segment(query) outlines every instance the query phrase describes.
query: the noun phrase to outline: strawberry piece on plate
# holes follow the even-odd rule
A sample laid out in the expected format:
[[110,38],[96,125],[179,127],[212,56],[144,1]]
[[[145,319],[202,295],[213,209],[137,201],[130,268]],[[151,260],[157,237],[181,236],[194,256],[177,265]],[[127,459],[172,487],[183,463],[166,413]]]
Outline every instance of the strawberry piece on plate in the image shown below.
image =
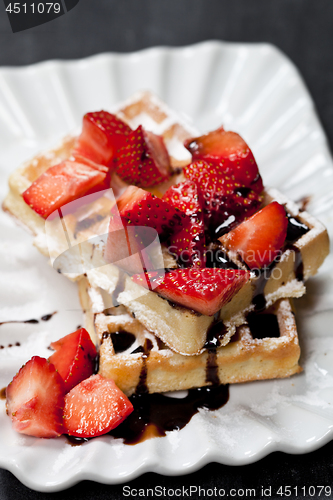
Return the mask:
[[132,132],[131,128],[116,116],[105,111],[100,111],[85,114],[83,120],[82,133],[78,138],[72,154],[75,158],[79,155],[87,158],[98,164],[104,165],[113,169],[113,160],[117,151],[124,143],[125,138]]
[[277,202],[272,202],[248,219],[220,238],[220,240],[227,249],[237,252],[250,269],[261,268],[270,264],[279,254],[280,250],[284,243],[286,238],[288,222],[286,214],[285,208]]
[[187,140],[184,145],[191,153],[194,160],[201,159],[218,164],[219,168],[223,174],[228,176],[234,181],[239,183],[243,186],[250,188],[258,194],[262,193],[263,187],[262,180],[254,157],[249,147],[239,134],[229,131],[225,131],[222,126],[216,130],[196,138]]
[[92,375],[91,377],[83,381],[72,389],[65,397],[64,418],[63,422],[66,433],[73,436],[85,438],[89,438],[105,434],[116,427],[133,411],[133,407],[130,401],[124,394],[115,384],[113,380],[104,378],[99,375]]
[[91,168],[90,166],[72,161],[65,161],[57,165],[51,167],[35,180],[27,190],[22,195],[25,202],[38,214],[46,219],[49,216],[56,210],[68,203],[93,192],[105,189],[105,182],[107,174],[95,168]]
[[140,125],[137,129],[130,134],[126,139],[126,144],[117,152],[117,173],[121,179],[130,184],[145,188],[158,184],[167,180],[170,175],[170,159],[162,137],[146,130]]
[[170,244],[169,251],[177,256],[179,263],[186,267],[190,267],[194,265],[200,267],[204,266],[205,260],[205,240],[204,227],[203,204],[203,198],[199,187],[195,182],[188,180],[171,187],[167,190],[162,199],[185,213],[189,218],[188,223],[174,235],[170,236]]
[[95,362],[97,353],[94,345],[91,340],[90,336],[84,327],[54,342],[51,343],[51,348],[57,351],[48,359],[54,365],[64,382],[66,393],[83,380],[91,376],[94,372]]
[[234,224],[243,220],[257,211],[264,197],[251,189],[234,180],[232,176],[226,175],[220,170],[218,165],[202,160],[198,160],[185,167],[184,172],[185,177],[196,183],[200,188],[204,198],[204,215],[206,225],[210,232],[214,233],[219,230],[219,227],[229,220],[226,228],[230,228]]
[[233,296],[237,293],[248,280],[250,276],[250,272],[243,270],[208,268],[189,268],[185,269],[177,269],[170,271],[163,276],[156,272],[132,276],[133,281],[147,288],[147,281],[149,288],[160,294],[162,297],[205,315],[211,316],[220,310],[222,306],[229,302]]
[[6,389],[6,402],[7,412],[12,421],[13,427],[17,432],[37,437],[48,438],[53,438],[63,434],[62,415],[64,404],[64,388],[62,379],[53,365],[43,358],[34,356],[20,369]]

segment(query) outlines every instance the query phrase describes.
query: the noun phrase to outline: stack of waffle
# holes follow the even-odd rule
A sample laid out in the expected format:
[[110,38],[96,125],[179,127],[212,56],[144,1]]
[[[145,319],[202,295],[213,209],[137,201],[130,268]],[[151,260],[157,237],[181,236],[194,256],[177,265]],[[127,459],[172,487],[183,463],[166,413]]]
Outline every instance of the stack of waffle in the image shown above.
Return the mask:
[[[22,194],[42,172],[70,156],[76,138],[69,137],[56,149],[33,159],[14,172],[10,179],[10,191],[4,203],[4,209],[11,213],[34,233],[34,243],[43,254],[50,256],[53,266],[69,278],[78,281],[81,304],[85,314],[86,328],[99,346],[101,375],[114,379],[117,385],[128,395],[138,392],[163,392],[219,384],[244,382],[254,380],[287,377],[300,371],[299,361],[300,351],[294,313],[291,300],[305,294],[304,282],[317,271],[328,253],[328,238],[326,230],[322,224],[274,189],[266,189],[264,205],[274,200],[284,205],[289,217],[287,238],[279,261],[259,274],[252,273],[250,279],[230,301],[214,317],[201,314],[170,302],[159,295],[138,285],[120,268],[104,261],[105,236],[108,231],[110,211],[117,198],[127,186],[115,175],[112,182],[113,196],[108,192],[89,198],[59,217],[46,222],[23,201]],[[116,110],[117,116],[134,128],[140,124],[163,137],[171,158],[173,173],[171,180],[152,189],[153,194],[160,196],[172,185],[183,180],[182,167],[191,161],[190,155],[183,145],[185,139],[199,134],[187,126],[157,98],[148,93],[140,93]],[[161,249],[165,269],[178,266],[166,250]],[[226,261],[243,269],[245,265],[230,253],[226,252]]]

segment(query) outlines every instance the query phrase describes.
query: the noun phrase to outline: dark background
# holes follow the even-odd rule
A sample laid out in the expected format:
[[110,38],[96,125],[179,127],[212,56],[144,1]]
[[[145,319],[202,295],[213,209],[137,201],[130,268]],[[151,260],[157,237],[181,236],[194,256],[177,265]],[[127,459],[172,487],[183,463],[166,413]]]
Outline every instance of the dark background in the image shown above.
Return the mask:
[[[0,5],[0,65],[17,65],[28,64],[48,59],[75,59],[106,51],[127,52],[157,45],[181,46],[210,39],[245,42],[269,42],[276,45],[286,53],[299,69],[311,93],[332,148],[333,140],[333,0],[80,0],[79,4],[67,14],[44,25],[13,34],[2,1]],[[194,474],[173,478],[147,474],[129,483],[132,488],[163,486],[172,488],[195,485],[205,488],[256,488],[260,499],[260,486],[276,491],[279,485],[302,486],[332,485],[333,469],[333,442],[315,452],[298,456],[275,453],[252,465],[235,467],[212,464]],[[25,487],[10,473],[0,469],[0,500],[75,499],[99,500],[123,498],[121,486],[109,486],[88,482],[83,482],[64,492],[52,494],[34,492]],[[311,498],[309,494],[295,496],[293,493],[289,498]],[[270,498],[284,498],[273,494]]]

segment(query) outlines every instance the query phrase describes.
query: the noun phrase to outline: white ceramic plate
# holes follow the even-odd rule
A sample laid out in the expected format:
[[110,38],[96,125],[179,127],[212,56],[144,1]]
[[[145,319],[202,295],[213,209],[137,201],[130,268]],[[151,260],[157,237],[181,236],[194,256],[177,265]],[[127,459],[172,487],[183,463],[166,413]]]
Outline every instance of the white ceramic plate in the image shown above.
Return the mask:
[[[67,133],[79,126],[84,112],[112,106],[138,90],[150,89],[204,132],[222,124],[242,134],[254,152],[266,185],[276,186],[294,200],[311,195],[309,211],[322,220],[333,234],[332,162],[323,132],[315,113],[311,99],[297,71],[286,57],[272,46],[206,42],[185,48],[155,48],[127,55],[105,54],[78,61],[44,63],[22,68],[1,68],[0,73],[0,196],[5,196],[7,178],[20,162],[53,145]],[[76,447],[70,446],[65,439],[47,440],[25,437],[12,431],[4,401],[0,400],[0,466],[13,472],[24,484],[41,491],[61,490],[85,478],[105,483],[125,482],[149,470],[172,476],[193,471],[212,461],[234,465],[252,463],[276,449],[292,453],[305,453],[321,446],[331,439],[333,422],[333,260],[331,254],[317,276],[309,281],[307,296],[297,302],[299,331],[301,336],[303,374],[286,380],[258,382],[230,387],[230,402],[217,412],[200,411],[181,432],[171,432],[164,438],[151,439],[135,446],[126,446],[106,435]],[[75,329],[83,321],[75,286],[54,271],[31,244],[31,238],[5,214],[0,213],[0,298],[1,302],[0,321],[35,319],[58,310],[50,321],[33,324],[14,323],[0,326],[0,387],[6,386],[19,367],[34,354],[48,356],[47,347],[51,341]],[[6,347],[18,341],[21,346]]]

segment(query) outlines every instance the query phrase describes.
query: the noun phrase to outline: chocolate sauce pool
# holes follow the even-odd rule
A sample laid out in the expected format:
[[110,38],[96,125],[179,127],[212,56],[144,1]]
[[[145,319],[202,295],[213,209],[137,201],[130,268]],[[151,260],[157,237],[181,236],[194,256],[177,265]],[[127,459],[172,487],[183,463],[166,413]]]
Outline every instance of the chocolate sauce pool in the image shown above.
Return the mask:
[[157,436],[165,436],[167,431],[180,430],[191,420],[192,416],[198,412],[200,408],[205,408],[211,410],[216,410],[226,404],[229,398],[229,387],[225,385],[221,385],[188,390],[188,396],[181,399],[168,397],[162,394],[135,394],[129,398],[134,406],[134,410],[130,416],[116,428],[109,433],[116,438],[123,438],[125,444],[135,444],[142,441],[147,437]]
[[286,239],[286,243],[290,245],[292,245],[301,237],[309,231],[309,230],[308,226],[307,226],[299,220],[291,215],[292,214],[287,213],[288,222]]
[[271,338],[275,337],[276,338],[280,336],[280,330],[276,314],[266,313],[262,314],[250,313],[247,317],[247,322],[251,332],[253,338],[261,339],[269,337]]
[[122,330],[110,333],[108,332],[104,332],[102,336],[102,342],[103,344],[103,340],[109,336],[111,336],[111,338],[114,350],[116,354],[121,353],[125,351],[130,348],[131,345],[133,345],[136,339],[135,335],[131,333],[126,331]]

